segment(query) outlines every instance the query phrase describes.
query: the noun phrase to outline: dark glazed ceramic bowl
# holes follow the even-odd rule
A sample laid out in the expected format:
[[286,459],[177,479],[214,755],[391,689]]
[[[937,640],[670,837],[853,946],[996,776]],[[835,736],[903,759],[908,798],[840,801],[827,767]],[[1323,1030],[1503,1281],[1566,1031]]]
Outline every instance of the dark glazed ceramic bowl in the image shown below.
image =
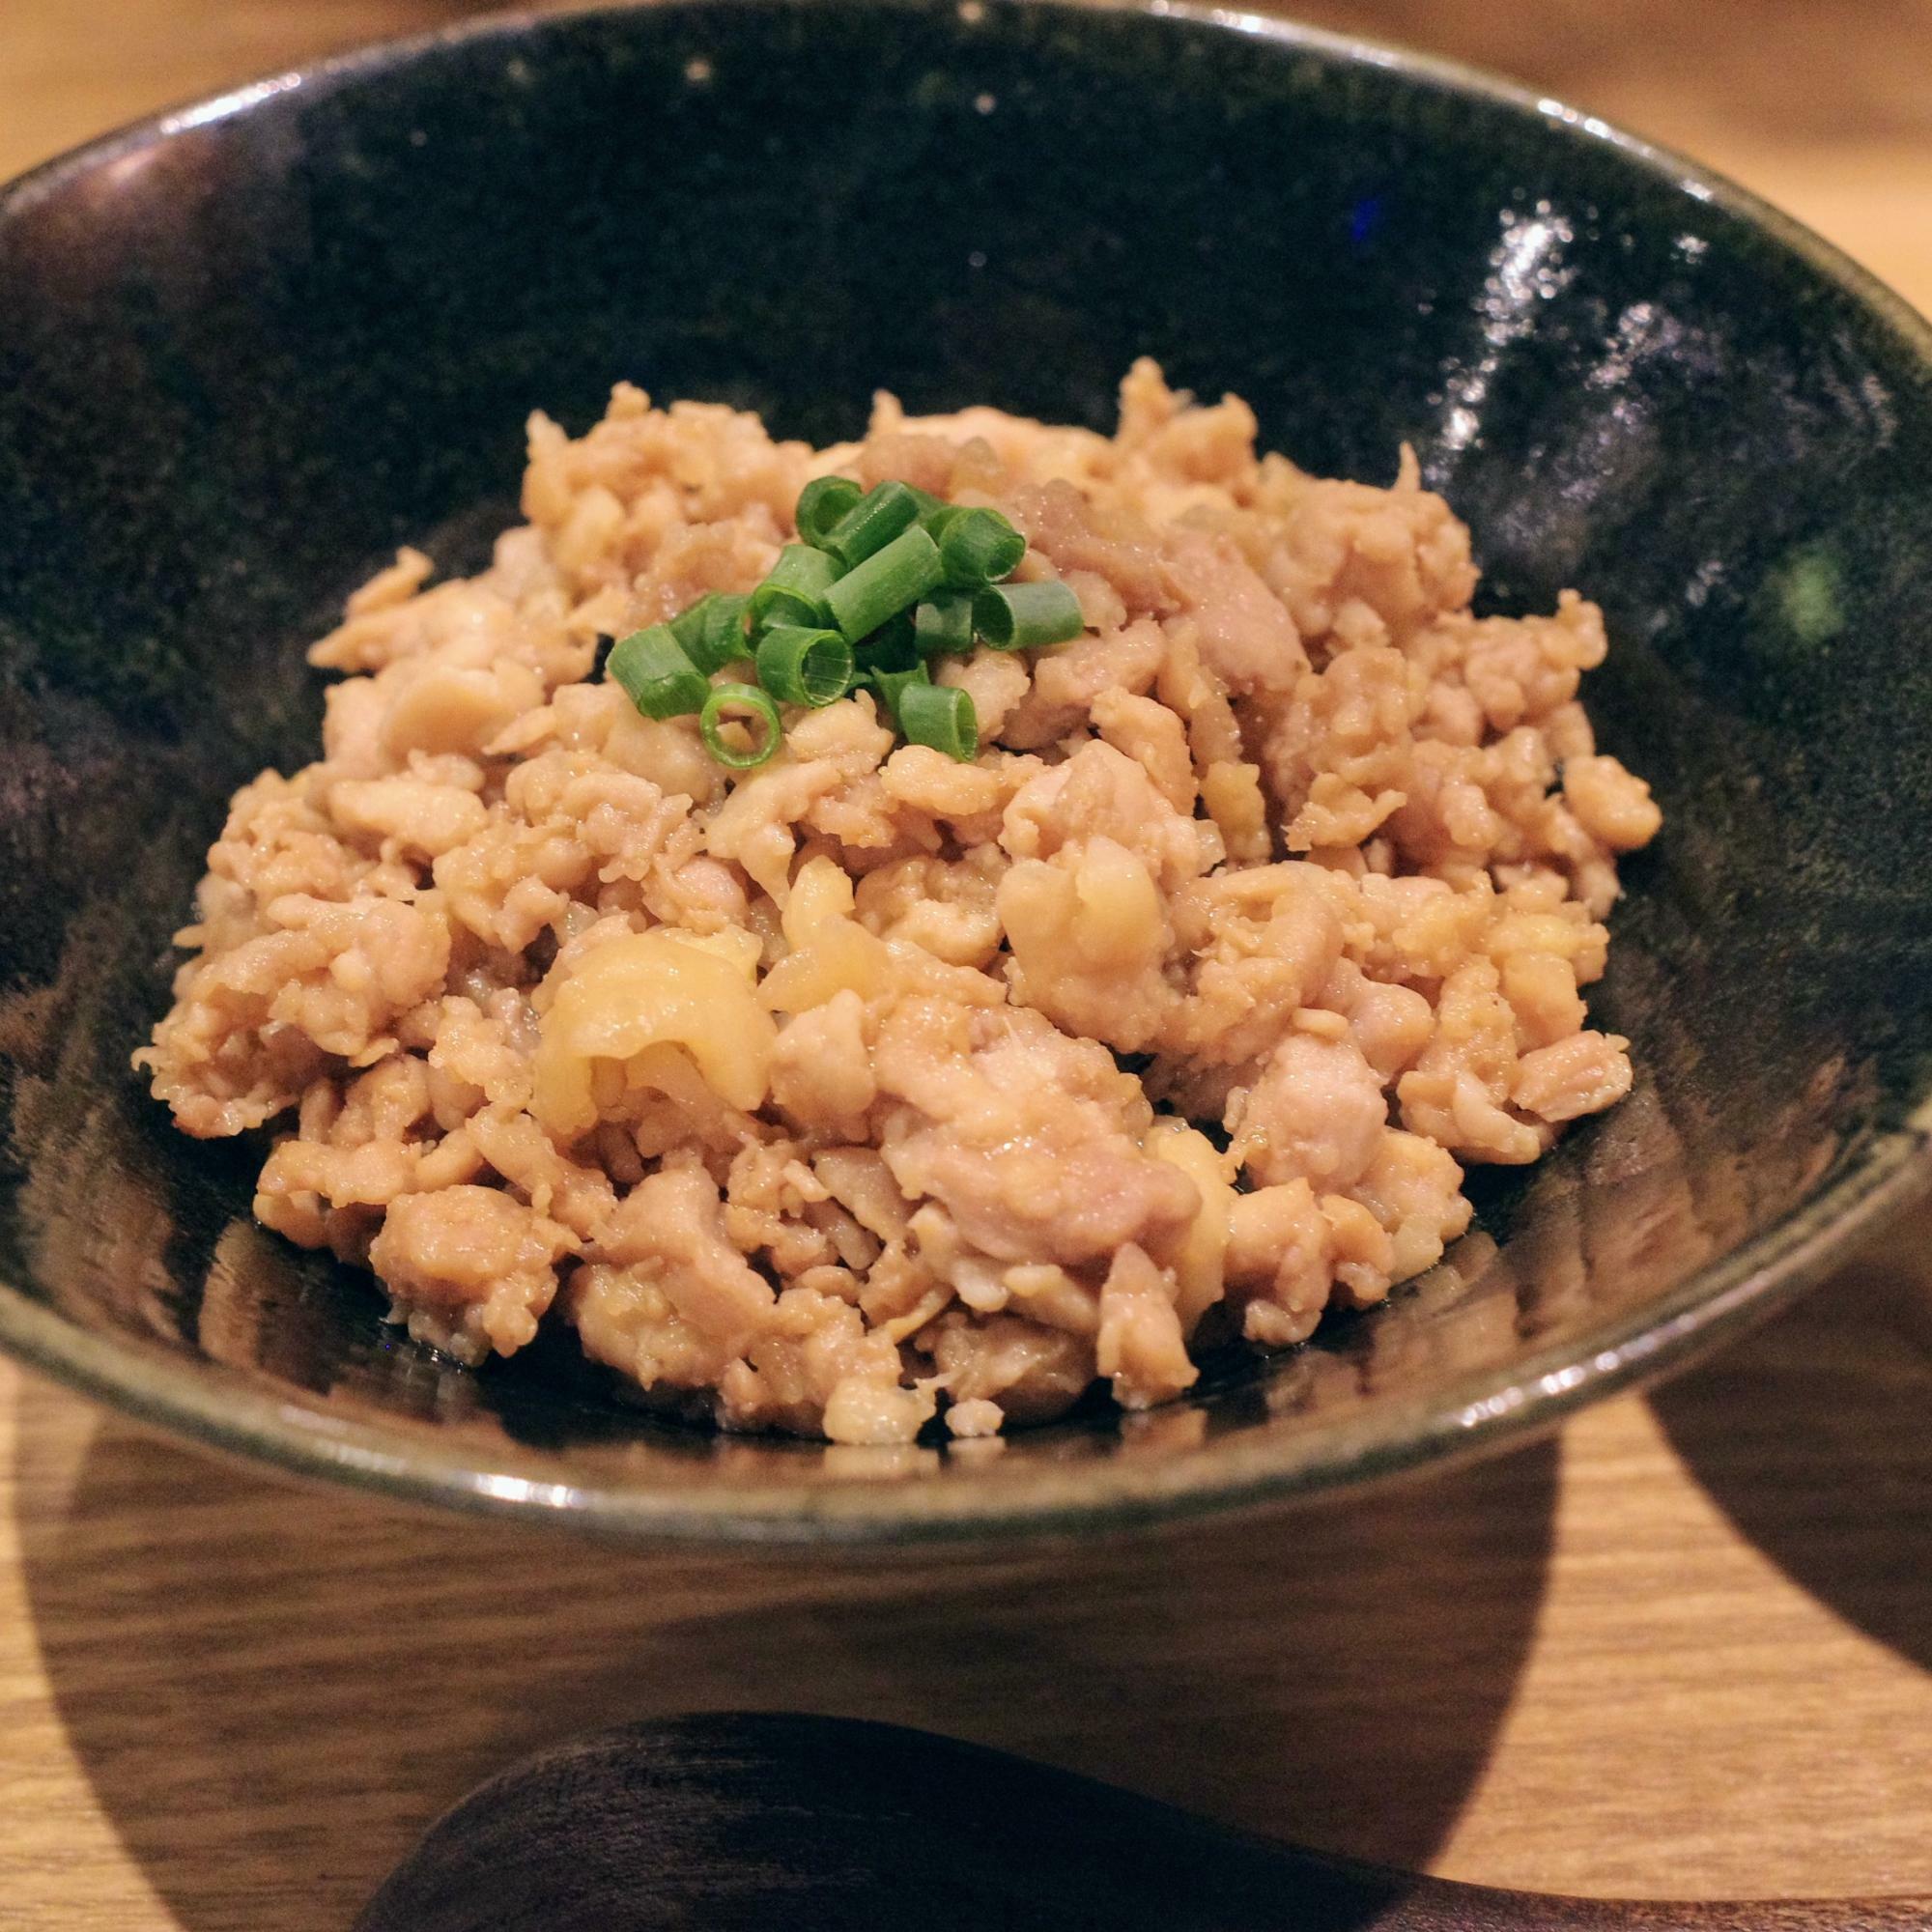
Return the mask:
[[[1728,185],[1558,106],[1438,66],[1239,15],[1029,6],[747,1],[485,25],[295,72],[114,136],[41,171],[0,197],[0,1052],[5,1072],[0,1339],[24,1358],[144,1418],[271,1463],[425,1498],[649,1538],[884,1542],[1122,1523],[1334,1487],[1508,1438],[1678,1358],[1809,1281],[1860,1230],[1926,1183],[1932,936],[1932,341],[1923,324],[1830,249]],[[1189,1401],[1128,1423],[1099,1410],[1016,1437],[992,1461],[712,1437],[639,1416],[541,1349],[479,1375],[442,1364],[383,1324],[372,1286],[255,1229],[247,1212],[258,1151],[178,1136],[127,1064],[167,996],[169,946],[231,787],[311,755],[321,696],[299,647],[401,539],[466,570],[512,511],[525,412],[539,403],[581,428],[615,379],[759,409],[787,435],[851,435],[880,384],[925,411],[975,401],[1105,425],[1129,358],[1146,351],[1195,389],[1249,396],[1268,442],[1313,468],[1385,481],[1404,438],[1475,530],[1492,609],[1542,608],[1572,582],[1605,603],[1616,645],[1590,696],[1607,745],[1654,781],[1669,814],[1660,845],[1633,864],[1598,1016],[1635,1040],[1636,1093],[1530,1173],[1478,1173],[1480,1224],[1429,1277],[1293,1355],[1221,1370]]]

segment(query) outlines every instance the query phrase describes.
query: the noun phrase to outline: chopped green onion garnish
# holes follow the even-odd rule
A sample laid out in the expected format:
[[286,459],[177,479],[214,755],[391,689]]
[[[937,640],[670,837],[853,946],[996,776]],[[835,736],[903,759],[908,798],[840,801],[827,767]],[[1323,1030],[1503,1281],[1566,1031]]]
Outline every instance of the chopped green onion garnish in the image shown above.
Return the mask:
[[714,592],[705,596],[671,620],[668,627],[696,668],[707,677],[725,665],[749,655],[750,647],[745,635],[745,618],[749,600],[745,596]]
[[855,566],[827,589],[824,600],[834,621],[848,639],[855,643],[937,587],[942,568],[938,547],[923,528],[915,526],[906,528],[884,547]]
[[875,669],[868,673],[868,680],[878,693],[885,710],[895,724],[898,724],[901,695],[909,685],[918,684],[923,685],[931,683],[929,668],[922,662],[907,669]]
[[997,584],[980,592],[974,602],[975,632],[992,648],[1004,650],[1042,647],[1066,641],[1081,635],[1085,624],[1076,597],[1064,581],[1054,579],[1034,582]]
[[947,583],[973,588],[1005,579],[1018,565],[1027,548],[1026,539],[1006,517],[988,508],[960,509],[937,533]]
[[803,544],[786,545],[765,579],[750,596],[750,614],[754,629],[773,624],[823,626],[828,618],[823,593],[839,575],[839,565],[823,552]]
[[819,593],[842,573],[836,560],[817,549],[802,544],[790,544],[782,547],[765,581],[810,593]]
[[704,705],[710,687],[668,625],[658,624],[632,634],[613,645],[607,660],[606,676],[620,685],[639,712],[659,721],[696,712]]
[[832,475],[814,479],[806,485],[799,497],[795,511],[795,523],[800,540],[815,548],[824,549],[834,527],[862,500],[863,492],[858,484],[842,476]]
[[850,570],[876,554],[918,521],[919,499],[906,484],[891,480],[875,487],[837,523],[826,538],[825,548]]
[[767,580],[751,594],[750,607],[753,634],[756,635],[766,628],[776,625],[820,627],[827,621],[828,612],[822,600]]
[[937,539],[941,528],[947,520],[957,513],[956,506],[943,498],[910,484],[904,486],[914,497],[917,507],[917,521]]
[[896,713],[901,732],[910,743],[927,746],[960,761],[971,761],[978,753],[977,717],[972,698],[964,689],[908,681],[896,693]]
[[778,624],[765,631],[758,643],[755,662],[760,685],[782,702],[820,708],[844,696],[853,681],[854,657],[851,645],[838,631]]
[[[819,476],[803,489],[793,513],[801,541],[784,546],[768,576],[750,596],[710,592],[668,622],[637,633],[611,648],[607,672],[646,715],[661,718],[697,713],[701,738],[715,758],[737,771],[760,765],[777,753],[782,733],[779,702],[815,707],[832,703],[860,684],[867,685],[905,739],[965,761],[978,755],[978,719],[968,692],[933,683],[930,659],[970,651],[977,637],[1001,649],[1038,648],[1077,638],[1085,628],[1077,601],[1065,582],[1005,582],[1025,555],[1026,539],[1003,514],[987,508],[954,504],[900,480],[888,480],[867,493],[848,477]],[[714,674],[750,658],[760,683],[709,684]]]
[[[699,711],[699,734],[715,760],[732,769],[748,769],[760,765],[774,756],[783,733],[776,701],[764,691],[753,685],[732,683],[712,687]],[[755,738],[752,751],[741,751],[722,734],[726,712],[736,712],[755,721]]]
[[[967,591],[942,591],[918,605],[913,618],[916,645],[922,655],[968,652],[973,644],[973,596]],[[942,565],[947,546],[941,544]]]
[[908,486],[918,503],[918,522],[938,542],[951,522],[964,513],[963,507],[918,489],[914,486]]

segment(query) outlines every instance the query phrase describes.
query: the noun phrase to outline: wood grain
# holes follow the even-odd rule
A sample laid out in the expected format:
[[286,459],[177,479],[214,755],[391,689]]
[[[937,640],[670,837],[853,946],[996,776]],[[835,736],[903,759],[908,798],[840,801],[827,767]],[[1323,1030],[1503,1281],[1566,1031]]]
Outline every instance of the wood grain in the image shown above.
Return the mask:
[[[704,1708],[791,1708],[892,1719],[1014,1749],[1305,1844],[1483,1883],[1601,1894],[1764,1896],[1932,1891],[1932,1216],[1923,1216],[1793,1314],[1657,1396],[1601,1406],[1551,1443],[1453,1477],[1250,1527],[981,1564],[760,1566],[616,1555],[275,1484],[145,1436],[0,1366],[0,1926],[100,1932],[316,1932],[343,1926],[420,1829],[465,1789],[527,1749],[609,1723]],[[1363,0],[1310,9],[1325,20],[1482,60],[1700,155],[1829,232],[1923,306],[1932,306],[1932,9],[1928,1]],[[456,18],[458,0],[7,0],[0,7],[0,175],[133,114],[367,36]]]

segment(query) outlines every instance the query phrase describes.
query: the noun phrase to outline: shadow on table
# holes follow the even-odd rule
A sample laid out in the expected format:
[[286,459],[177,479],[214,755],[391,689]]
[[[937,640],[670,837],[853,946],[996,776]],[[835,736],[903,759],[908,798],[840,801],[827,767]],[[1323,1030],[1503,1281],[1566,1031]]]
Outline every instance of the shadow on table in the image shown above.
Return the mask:
[[1800,1585],[1845,1619],[1927,1669],[1932,1669],[1932,1209],[1886,1236],[1884,1252],[1856,1263],[1804,1301],[1699,1370],[1653,1394],[1653,1407],[1691,1471],[1743,1533]]
[[[781,1708],[887,1719],[1046,1758],[1241,1826],[1403,1865],[1420,1865],[1442,1839],[1483,1766],[1531,1638],[1545,1577],[1557,1463],[1549,1444],[1431,1483],[1267,1520],[989,1562],[724,1561],[618,1552],[389,1508],[343,1492],[288,1491],[103,1421],[71,1480],[53,1466],[74,1411],[68,1398],[30,1389],[20,1434],[23,1493],[72,1492],[56,1526],[21,1521],[27,1580],[46,1669],[66,1728],[108,1818],[188,1932],[300,1932],[342,1925],[430,1819],[471,1785],[531,1748],[613,1722],[698,1708]],[[143,1524],[134,1505],[164,1493],[168,1515]]]

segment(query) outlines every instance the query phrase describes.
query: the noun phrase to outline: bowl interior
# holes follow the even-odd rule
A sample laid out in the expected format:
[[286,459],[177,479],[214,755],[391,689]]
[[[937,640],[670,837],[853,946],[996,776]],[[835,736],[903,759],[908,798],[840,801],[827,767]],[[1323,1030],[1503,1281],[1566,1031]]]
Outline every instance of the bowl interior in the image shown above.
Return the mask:
[[[1628,1366],[1718,1299],[1768,1292],[1786,1252],[1911,1168],[1903,1122],[1923,1094],[1932,833],[1932,391],[1922,332],[1732,196],[1557,113],[1277,28],[1045,6],[744,3],[496,26],[290,76],[96,146],[0,200],[0,1322],[18,1345],[138,1407],[265,1453],[480,1501],[578,1505],[611,1526],[692,1534],[888,1533],[1101,1515],[1324,1482],[1416,1457]],[[464,571],[513,514],[525,412],[537,404],[581,429],[616,379],[762,410],[777,431],[823,440],[855,433],[877,385],[923,411],[977,401],[1105,427],[1119,375],[1142,352],[1197,390],[1249,397],[1268,444],[1311,468],[1385,482],[1405,439],[1474,529],[1491,610],[1543,608],[1571,583],[1605,606],[1614,650],[1585,690],[1605,744],[1654,782],[1669,816],[1659,846],[1631,864],[1598,1022],[1634,1038],[1637,1091],[1530,1173],[1477,1173],[1478,1229],[1390,1306],[1268,1365],[1227,1366],[1187,1402],[1125,1424],[1099,1409],[1016,1438],[993,1461],[713,1438],[637,1415],[553,1350],[469,1375],[399,1340],[370,1284],[258,1231],[247,1212],[258,1149],[196,1145],[175,1133],[127,1064],[167,996],[169,943],[235,784],[311,756],[321,701],[298,648],[400,540]]]

